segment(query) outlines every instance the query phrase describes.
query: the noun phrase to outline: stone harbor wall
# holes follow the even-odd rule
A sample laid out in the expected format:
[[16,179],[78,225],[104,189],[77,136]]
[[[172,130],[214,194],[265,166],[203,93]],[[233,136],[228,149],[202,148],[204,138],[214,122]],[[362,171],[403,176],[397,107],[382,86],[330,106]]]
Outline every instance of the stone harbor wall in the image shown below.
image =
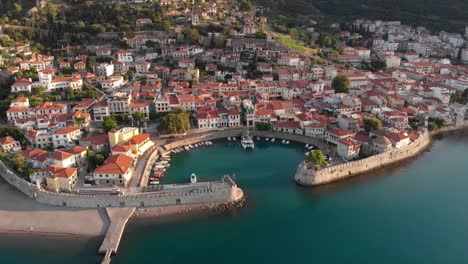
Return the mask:
[[111,207],[150,207],[174,205],[183,205],[205,203],[226,203],[238,201],[243,198],[243,192],[228,176],[223,181],[203,182],[193,184],[171,185],[163,186],[163,190],[156,192],[141,193],[133,195],[83,195],[51,192],[41,189],[37,186],[28,182],[20,177],[2,161],[0,161],[0,174],[7,182],[15,187],[29,197],[40,203],[58,206],[62,206],[82,208]]
[[313,186],[325,184],[371,171],[388,165],[417,155],[426,149],[430,145],[431,141],[430,135],[427,133],[418,138],[418,139],[407,146],[399,149],[395,149],[360,160],[332,166],[317,170],[311,165],[304,162],[299,165],[294,178],[299,185],[309,186]]

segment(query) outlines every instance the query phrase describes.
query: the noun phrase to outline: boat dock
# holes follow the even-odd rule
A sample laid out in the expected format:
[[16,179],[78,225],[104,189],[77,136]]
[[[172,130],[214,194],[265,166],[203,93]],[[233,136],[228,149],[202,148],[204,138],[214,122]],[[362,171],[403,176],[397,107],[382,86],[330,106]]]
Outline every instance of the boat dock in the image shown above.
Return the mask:
[[102,244],[99,250],[99,254],[106,254],[101,264],[108,264],[111,260],[111,256],[116,254],[125,228],[128,221],[133,214],[136,208],[106,208],[107,214],[110,220],[110,224]]

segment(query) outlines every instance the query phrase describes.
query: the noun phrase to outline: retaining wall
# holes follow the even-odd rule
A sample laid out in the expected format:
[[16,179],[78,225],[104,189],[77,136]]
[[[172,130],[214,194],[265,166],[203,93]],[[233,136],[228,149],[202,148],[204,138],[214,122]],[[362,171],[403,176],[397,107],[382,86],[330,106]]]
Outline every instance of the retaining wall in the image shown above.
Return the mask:
[[299,165],[294,178],[297,184],[307,186],[314,186],[328,183],[360,174],[368,172],[411,157],[415,156],[424,150],[430,145],[431,141],[430,135],[427,133],[418,138],[418,139],[407,146],[399,149],[395,149],[360,160],[332,166],[317,170],[304,162]]

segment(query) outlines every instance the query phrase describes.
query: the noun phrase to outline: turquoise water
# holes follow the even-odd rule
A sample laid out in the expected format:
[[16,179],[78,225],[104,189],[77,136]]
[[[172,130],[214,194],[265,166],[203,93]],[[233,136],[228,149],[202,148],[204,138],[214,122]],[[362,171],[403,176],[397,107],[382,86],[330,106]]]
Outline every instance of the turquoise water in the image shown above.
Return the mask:
[[[468,162],[468,132],[448,135],[434,143],[431,151],[402,164],[343,182],[312,189],[299,187],[293,183],[292,178],[297,164],[303,159],[304,151],[303,145],[261,142],[254,151],[243,151],[240,146],[217,140],[215,147],[198,149],[173,155],[166,182],[186,182],[191,173],[195,172],[200,180],[218,179],[225,173],[236,174],[236,180],[248,197],[245,207],[233,210],[211,217],[203,216],[175,221],[133,221],[128,227],[117,256],[113,257],[113,263],[331,263],[468,263],[468,174],[465,169]],[[63,263],[96,263],[96,254],[100,240],[80,241],[47,240],[44,244],[36,238],[20,238],[11,243],[9,239],[0,239],[0,251],[3,263]]]

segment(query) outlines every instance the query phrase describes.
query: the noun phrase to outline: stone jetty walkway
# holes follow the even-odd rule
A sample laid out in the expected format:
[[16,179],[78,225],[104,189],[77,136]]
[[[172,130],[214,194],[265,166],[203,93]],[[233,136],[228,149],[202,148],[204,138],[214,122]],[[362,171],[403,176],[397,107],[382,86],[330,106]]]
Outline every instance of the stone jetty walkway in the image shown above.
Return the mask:
[[103,263],[110,263],[111,256],[116,254],[125,228],[128,221],[133,214],[136,208],[106,208],[107,214],[110,220],[110,224],[102,244],[99,250],[99,254],[106,254],[102,262]]

